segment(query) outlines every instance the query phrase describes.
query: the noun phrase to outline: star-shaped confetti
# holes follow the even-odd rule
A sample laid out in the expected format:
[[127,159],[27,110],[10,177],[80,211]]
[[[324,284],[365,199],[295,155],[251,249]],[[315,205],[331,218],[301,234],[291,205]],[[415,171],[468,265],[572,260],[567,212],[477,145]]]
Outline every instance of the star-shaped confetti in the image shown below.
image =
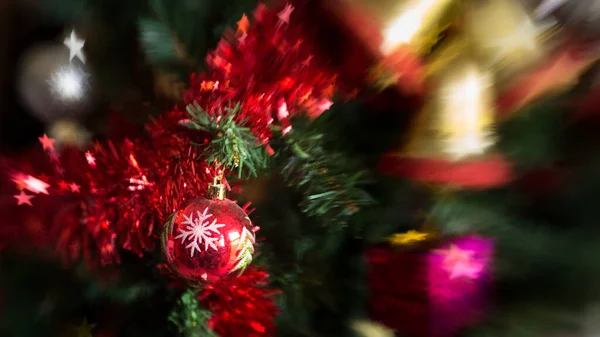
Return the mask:
[[264,20],[263,19],[265,15],[269,10],[267,6],[263,3],[262,2],[258,4],[256,8],[253,12],[254,18],[258,21]]
[[303,67],[307,67],[309,66],[311,61],[313,57],[313,55],[310,55],[301,63]]
[[73,329],[77,337],[93,337],[92,333],[91,332],[94,328],[96,324],[88,324],[87,319],[88,318],[84,318],[83,322],[78,326],[74,328]]
[[279,19],[277,26],[278,28],[284,24],[285,23],[286,25],[289,24],[290,18],[291,15],[294,10],[294,7],[289,3],[287,3],[282,11],[280,11],[277,15]]
[[70,184],[69,187],[72,192],[78,192],[76,193],[80,192],[80,186],[74,182]]
[[74,30],[71,33],[70,37],[64,40],[64,44],[69,48],[70,56],[70,61],[72,61],[74,57],[80,58],[81,62],[85,63],[85,57],[83,53],[82,49],[85,43],[85,40],[79,40]]
[[43,149],[49,151],[53,152],[55,150],[54,148],[54,144],[55,140],[51,138],[48,137],[47,134],[43,134],[43,136],[38,138],[39,141],[43,147]]
[[297,41],[292,48],[292,50],[297,51],[299,49],[303,42],[303,39],[298,39]]
[[58,185],[60,189],[65,191],[69,189],[69,185],[68,183],[64,181],[60,181],[58,184]]
[[250,25],[250,22],[247,17],[246,14],[243,14],[241,18],[237,23],[237,30],[238,32],[247,33]]
[[23,185],[25,189],[29,190],[29,191],[37,194],[42,193],[48,195],[48,193],[47,189],[50,185],[46,183],[45,182],[30,175],[29,175],[22,181],[24,185]]
[[394,245],[403,245],[410,244],[426,240],[429,234],[425,233],[419,232],[415,230],[410,230],[405,233],[397,233],[391,236],[388,241]]
[[28,195],[23,191],[21,191],[20,194],[16,195],[14,195],[14,197],[17,201],[17,205],[27,205],[32,206],[31,199],[35,197],[32,195]]
[[85,154],[86,159],[89,165],[93,167],[95,167],[96,166],[95,159],[94,155],[89,151],[88,150]]

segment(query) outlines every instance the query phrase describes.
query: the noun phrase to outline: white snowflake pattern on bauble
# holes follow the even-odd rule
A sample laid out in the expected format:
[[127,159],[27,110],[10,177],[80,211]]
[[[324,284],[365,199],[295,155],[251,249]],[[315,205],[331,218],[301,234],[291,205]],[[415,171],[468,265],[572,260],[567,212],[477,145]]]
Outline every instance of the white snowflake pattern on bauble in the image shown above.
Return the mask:
[[214,244],[219,238],[220,234],[219,229],[220,228],[226,225],[222,224],[217,224],[217,220],[215,217],[210,224],[209,218],[213,216],[212,214],[208,214],[208,208],[207,206],[202,214],[197,210],[197,218],[193,219],[193,211],[189,216],[183,215],[185,220],[180,224],[187,225],[185,229],[181,228],[179,230],[180,234],[174,238],[177,239],[181,238],[182,244],[188,239],[192,241],[185,247],[190,249],[190,256],[193,257],[195,251],[202,252],[200,245],[204,242],[204,251],[207,251],[209,247],[216,251],[218,247]]

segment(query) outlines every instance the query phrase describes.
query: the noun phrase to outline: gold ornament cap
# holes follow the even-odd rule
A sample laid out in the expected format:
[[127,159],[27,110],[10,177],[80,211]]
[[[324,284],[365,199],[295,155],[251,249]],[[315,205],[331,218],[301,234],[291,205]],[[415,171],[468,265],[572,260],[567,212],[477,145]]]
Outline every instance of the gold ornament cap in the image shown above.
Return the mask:
[[406,145],[400,156],[414,158],[429,158],[457,162],[475,159],[487,158],[493,150],[496,138],[494,133],[495,117],[495,94],[493,86],[493,76],[472,53],[468,39],[460,36],[441,46],[428,65],[427,70],[428,82],[431,86],[421,111],[414,121],[414,125],[409,133]]
[[226,195],[226,185],[222,183],[222,178],[217,176],[218,177],[214,177],[213,182],[209,185],[208,192],[208,196],[210,199],[217,200],[224,200]]

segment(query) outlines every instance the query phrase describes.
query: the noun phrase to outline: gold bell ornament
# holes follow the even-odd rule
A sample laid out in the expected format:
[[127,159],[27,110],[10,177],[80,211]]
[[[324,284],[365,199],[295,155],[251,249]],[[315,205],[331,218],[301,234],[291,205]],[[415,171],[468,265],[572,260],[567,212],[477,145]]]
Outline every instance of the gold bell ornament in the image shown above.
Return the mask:
[[521,0],[483,0],[470,2],[467,8],[464,26],[464,31],[473,44],[475,55],[483,61],[483,65],[494,69],[497,82],[510,81],[513,76],[539,63],[553,47],[549,38],[558,28],[555,22],[535,20]]
[[375,60],[376,64],[369,73],[369,81],[381,90],[393,85],[401,84],[403,91],[418,91],[422,87],[423,81],[421,58],[429,53],[431,49],[438,41],[443,32],[460,18],[461,13],[460,0],[380,0],[376,1],[366,0],[334,0],[329,2],[332,8],[358,38]]
[[544,96],[566,90],[577,84],[579,78],[600,56],[594,43],[567,29],[550,15],[554,5],[549,2],[542,2],[535,6],[531,6],[531,2],[516,0],[484,0],[473,3],[468,7],[465,23],[465,31],[473,42],[478,56],[494,71],[498,97],[497,106],[502,117],[510,116],[525,106]]
[[505,184],[509,179],[510,173],[508,165],[504,159],[492,151],[495,143],[494,128],[495,111],[494,102],[495,98],[491,74],[473,55],[471,45],[464,39],[456,39],[444,47],[430,64],[428,71],[429,75],[427,84],[430,88],[425,98],[424,106],[415,121],[406,143],[401,150],[384,155],[380,163],[380,171],[385,174],[396,175],[428,183],[470,188],[486,188]]

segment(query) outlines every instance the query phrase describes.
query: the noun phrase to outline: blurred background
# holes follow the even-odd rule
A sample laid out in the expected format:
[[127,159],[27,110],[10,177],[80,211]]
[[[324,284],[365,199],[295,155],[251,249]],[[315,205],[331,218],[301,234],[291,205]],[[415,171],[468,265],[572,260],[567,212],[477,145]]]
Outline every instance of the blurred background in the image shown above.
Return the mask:
[[26,105],[22,103],[17,87],[19,72],[17,65],[27,49],[37,44],[55,40],[62,32],[64,27],[59,23],[50,21],[38,11],[32,11],[33,6],[29,3],[13,1],[7,1],[2,3],[2,45],[1,72],[2,94],[1,100],[2,112],[2,145],[5,150],[23,148],[31,145],[38,134],[45,129],[43,123],[33,116]]

